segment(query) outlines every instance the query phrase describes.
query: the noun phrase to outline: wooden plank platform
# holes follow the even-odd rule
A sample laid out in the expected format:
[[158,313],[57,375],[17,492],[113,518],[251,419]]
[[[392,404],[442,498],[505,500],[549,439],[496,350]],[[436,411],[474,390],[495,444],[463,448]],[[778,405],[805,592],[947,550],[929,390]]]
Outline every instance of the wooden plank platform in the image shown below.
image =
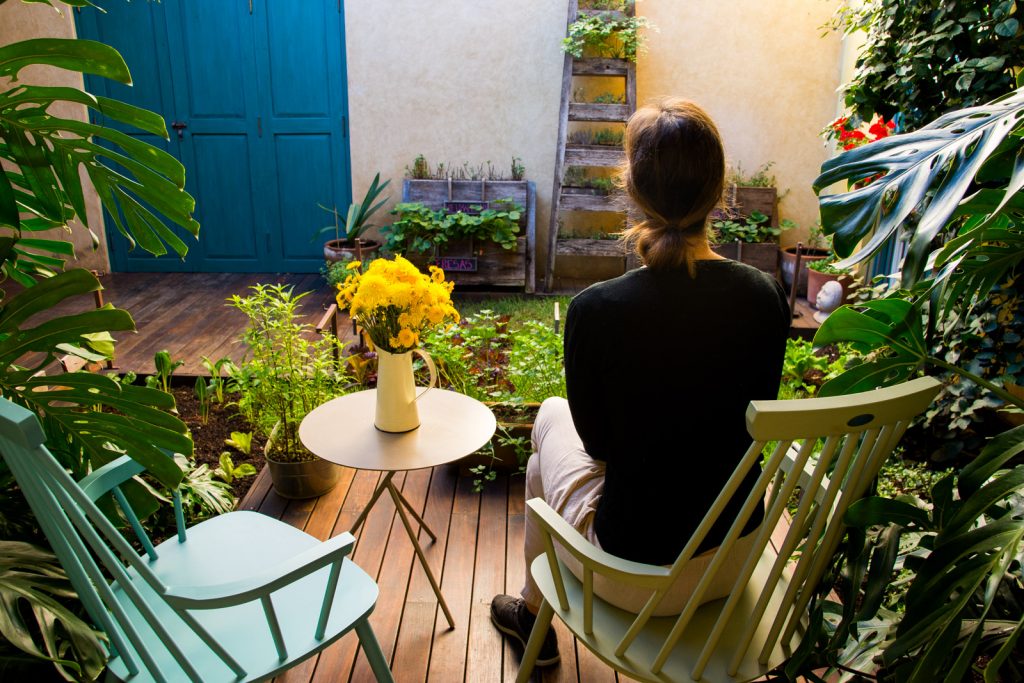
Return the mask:
[[615,167],[621,166],[625,160],[625,151],[620,147],[597,145],[589,145],[567,144],[565,148],[564,164],[568,166],[582,166]]
[[[522,554],[524,514],[524,480],[522,475],[501,475],[481,493],[473,493],[469,477],[459,477],[457,464],[400,474],[394,481],[439,537],[433,544],[423,532],[419,538],[456,620],[456,629],[449,629],[390,499],[384,495],[374,507],[357,537],[352,559],[378,582],[381,594],[370,621],[397,681],[490,682],[515,681],[522,650],[507,643],[490,622],[489,603],[496,593],[519,594],[525,570]],[[365,506],[379,478],[379,473],[346,469],[340,484],[322,498],[304,501],[286,501],[272,492],[267,469],[262,471],[239,509],[256,510],[285,521],[323,540],[348,529]],[[320,654],[274,680],[287,683],[372,682],[373,676],[352,632]],[[556,619],[562,661],[558,666],[537,670],[531,680],[549,683],[577,683],[581,681],[627,682],[576,642]]]
[[[160,350],[168,350],[173,358],[185,360],[185,365],[175,370],[175,376],[184,377],[207,374],[201,364],[203,355],[216,361],[227,356],[237,363],[246,351],[241,339],[247,320],[246,316],[227,304],[227,298],[234,294],[248,296],[251,285],[283,283],[294,287],[295,293],[310,292],[303,300],[301,307],[305,322],[315,325],[333,300],[331,291],[320,274],[151,273],[115,273],[101,276],[103,302],[129,311],[136,324],[137,332],[114,333],[117,340],[114,370],[119,373],[153,374],[153,355]],[[94,309],[96,303],[91,295],[67,300],[49,312],[47,318]],[[351,327],[343,324],[338,332],[343,339],[351,338]],[[42,322],[43,317],[31,319],[30,323]]]

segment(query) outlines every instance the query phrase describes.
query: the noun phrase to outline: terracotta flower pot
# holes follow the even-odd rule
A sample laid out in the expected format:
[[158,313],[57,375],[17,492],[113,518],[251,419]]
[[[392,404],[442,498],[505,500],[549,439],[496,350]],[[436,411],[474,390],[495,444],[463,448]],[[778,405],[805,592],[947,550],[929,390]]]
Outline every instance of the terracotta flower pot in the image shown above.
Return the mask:
[[[828,257],[830,252],[826,250],[813,248],[805,248],[801,255],[801,264],[797,287],[797,296],[807,296],[808,271],[807,264],[812,261],[822,260]],[[781,252],[781,270],[783,282],[788,289],[792,287],[796,262],[796,247],[789,247]]]
[[332,263],[341,261],[364,260],[369,260],[376,257],[381,245],[378,241],[370,240],[361,240],[360,244],[357,246],[354,240],[345,239],[341,240],[330,240],[324,244],[324,256],[325,260]]

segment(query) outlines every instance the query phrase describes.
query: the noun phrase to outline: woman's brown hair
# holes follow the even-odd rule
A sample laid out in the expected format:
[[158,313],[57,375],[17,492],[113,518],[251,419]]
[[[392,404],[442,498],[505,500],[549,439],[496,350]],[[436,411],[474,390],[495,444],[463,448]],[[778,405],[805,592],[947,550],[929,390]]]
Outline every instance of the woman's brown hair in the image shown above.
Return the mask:
[[644,219],[626,231],[625,238],[650,268],[660,269],[686,266],[692,277],[695,273],[693,251],[706,241],[708,215],[720,204],[724,189],[725,161],[723,145],[717,128],[706,112],[694,103],[678,98],[670,98],[637,110],[628,121],[625,133],[626,164],[621,174],[621,181],[628,195],[644,215]]

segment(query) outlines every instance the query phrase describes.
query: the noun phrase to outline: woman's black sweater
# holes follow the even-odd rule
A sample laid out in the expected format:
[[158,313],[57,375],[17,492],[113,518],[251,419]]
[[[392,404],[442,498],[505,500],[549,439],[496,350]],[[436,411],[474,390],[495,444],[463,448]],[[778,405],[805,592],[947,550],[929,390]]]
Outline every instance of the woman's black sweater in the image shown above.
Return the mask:
[[[774,279],[755,268],[730,260],[698,260],[696,279],[684,270],[638,269],[584,290],[572,300],[566,318],[565,355],[568,399],[575,426],[590,457],[607,462],[606,483],[595,517],[596,533],[604,550],[626,559],[660,565],[672,563],[751,443],[743,416],[750,400],[776,398],[791,315],[784,291]],[[708,536],[699,552],[720,545],[746,493],[741,491]],[[763,519],[763,508],[757,511],[745,530],[752,530]],[[745,492],[751,488],[760,470],[755,467],[744,482]]]

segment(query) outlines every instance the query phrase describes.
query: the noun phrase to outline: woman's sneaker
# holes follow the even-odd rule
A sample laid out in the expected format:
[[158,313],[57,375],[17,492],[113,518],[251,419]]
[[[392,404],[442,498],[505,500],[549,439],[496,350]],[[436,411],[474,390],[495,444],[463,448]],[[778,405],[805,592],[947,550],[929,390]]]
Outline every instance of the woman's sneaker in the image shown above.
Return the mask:
[[[524,599],[502,594],[494,597],[491,603],[491,619],[499,631],[517,640],[525,648],[537,617],[527,609]],[[555,630],[549,627],[535,665],[543,667],[556,664],[560,659]]]

